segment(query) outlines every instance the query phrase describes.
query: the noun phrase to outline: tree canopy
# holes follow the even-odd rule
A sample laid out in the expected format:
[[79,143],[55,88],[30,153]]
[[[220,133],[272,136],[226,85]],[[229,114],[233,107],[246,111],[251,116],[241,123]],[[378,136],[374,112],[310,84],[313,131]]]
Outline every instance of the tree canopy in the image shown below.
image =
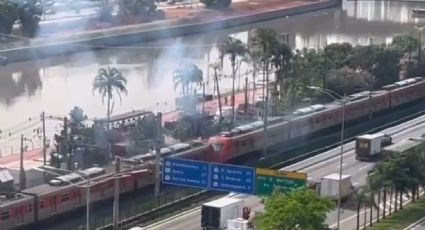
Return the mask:
[[279,192],[276,192],[269,197],[265,199],[265,213],[257,217],[256,224],[259,229],[266,230],[314,230],[327,229],[326,225],[324,224],[327,212],[331,210],[334,205],[332,201],[327,198],[322,198],[314,191],[310,189],[299,189],[301,190],[296,190],[287,195]]
[[0,32],[5,34],[9,34],[12,32],[13,26],[16,22],[20,22],[23,36],[34,37],[38,31],[39,23],[42,13],[42,9],[40,5],[37,0],[30,0],[22,2],[15,2],[8,0],[0,0]]

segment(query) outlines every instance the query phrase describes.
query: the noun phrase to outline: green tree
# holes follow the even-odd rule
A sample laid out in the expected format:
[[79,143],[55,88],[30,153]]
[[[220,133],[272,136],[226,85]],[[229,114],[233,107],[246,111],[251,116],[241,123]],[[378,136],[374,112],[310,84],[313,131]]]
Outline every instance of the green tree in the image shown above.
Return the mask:
[[419,45],[419,43],[418,39],[411,36],[403,35],[398,35],[394,37],[393,37],[390,47],[391,47],[397,50],[401,55],[408,54],[410,59],[411,54],[416,50]]
[[276,192],[269,197],[265,199],[265,213],[258,216],[256,221],[258,229],[267,230],[314,230],[327,229],[324,223],[326,219],[326,213],[333,208],[334,204],[332,201],[327,198],[320,197],[315,191],[308,189],[299,189],[301,190],[296,190],[287,195],[279,192]]
[[13,26],[16,21],[19,17],[19,13],[18,9],[17,4],[10,1],[4,0],[0,0],[0,33],[5,34],[9,34],[12,32]]
[[360,229],[360,211],[363,204],[364,210],[364,227],[366,226],[367,220],[367,210],[366,210],[368,206],[371,207],[373,206],[373,194],[369,187],[365,186],[358,189],[357,189],[355,194],[355,198],[357,213],[357,225],[356,223],[357,228],[355,229]]
[[230,61],[231,61],[232,71],[232,102],[231,100],[232,108],[232,119],[236,118],[235,117],[235,83],[237,67],[236,64],[237,58],[242,58],[246,56],[248,52],[248,50],[245,44],[240,40],[229,36],[226,41],[223,45],[219,47],[220,56],[224,58],[226,56],[228,56]]
[[222,9],[229,8],[232,2],[232,0],[200,0],[202,2],[200,3],[206,4],[204,5],[208,8]]
[[392,48],[382,48],[384,49],[379,49],[376,55],[376,62],[371,73],[375,76],[376,83],[375,81],[376,86],[381,86],[392,83],[399,80],[400,68],[400,64],[399,66],[401,56],[399,52]]
[[[274,52],[279,43],[277,32],[271,29],[267,28],[258,28],[253,32],[252,41],[252,52],[259,52],[260,61],[262,65],[262,69],[263,75],[262,81],[265,83],[263,89],[263,97],[265,97],[265,100],[263,104],[264,108],[263,107],[265,114],[264,119],[267,119],[267,113],[269,106],[269,73],[272,62],[273,55],[275,54]],[[276,101],[275,99],[273,104],[274,106]]]
[[75,106],[70,112],[69,114],[70,116],[70,122],[69,122],[72,134],[78,134],[80,129],[84,128],[84,126],[83,121],[87,119],[87,116],[85,115],[83,110],[79,107]]
[[277,46],[273,50],[273,57],[272,61],[275,68],[276,68],[276,73],[275,71],[276,77],[275,92],[278,92],[277,88],[279,85],[279,95],[281,100],[283,99],[285,91],[285,87],[284,84],[286,79],[287,79],[291,61],[293,55],[291,49],[286,43],[282,42],[278,42]]
[[203,74],[201,70],[195,65],[191,63],[183,63],[185,64],[181,64],[179,68],[175,69],[173,73],[173,79],[175,90],[180,85],[183,96],[187,96],[190,94],[195,93],[193,86],[200,85],[202,84],[203,80]]
[[214,71],[213,74],[213,76],[215,84],[214,84],[216,88],[217,92],[218,101],[219,111],[219,126],[221,125],[222,117],[222,109],[221,98],[219,82],[219,70],[221,69],[221,65],[220,62],[216,62],[211,64],[210,63],[209,68],[210,68]]
[[93,85],[93,92],[96,91],[102,96],[102,103],[104,103],[104,99],[107,98],[107,127],[109,130],[110,124],[110,117],[113,110],[114,104],[114,94],[118,95],[121,102],[122,100],[121,93],[127,93],[126,85],[127,81],[126,79],[118,69],[109,67],[107,68],[102,68],[98,70],[98,73],[94,80]]
[[28,0],[30,1],[25,1],[19,8],[19,20],[21,24],[23,35],[29,37],[33,37],[37,34],[39,27],[39,23],[41,19],[41,16],[43,12],[41,7],[37,2],[37,0]]
[[122,15],[143,16],[149,16],[156,12],[157,7],[155,1],[153,0],[123,0],[119,2],[119,13]]

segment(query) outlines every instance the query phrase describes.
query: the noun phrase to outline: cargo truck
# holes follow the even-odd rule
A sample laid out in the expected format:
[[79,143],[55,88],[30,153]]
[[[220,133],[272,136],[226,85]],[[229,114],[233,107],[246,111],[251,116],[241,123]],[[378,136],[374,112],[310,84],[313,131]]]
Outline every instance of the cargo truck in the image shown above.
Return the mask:
[[242,217],[243,213],[243,200],[234,198],[226,197],[206,203],[201,206],[201,226],[203,230],[221,230],[227,228],[228,220],[236,219]]
[[[320,194],[320,196],[329,198],[335,201],[338,199],[339,189],[339,174],[337,173],[333,173],[326,176],[322,177],[320,182],[315,182],[309,181],[310,185],[314,190]],[[349,175],[342,175],[341,178],[341,200],[343,200],[349,198],[353,194],[355,189],[351,181],[351,176]]]
[[359,136],[356,137],[356,145],[355,149],[356,159],[360,161],[371,161],[379,159],[383,154],[382,155],[382,150],[384,147],[392,144],[392,137],[386,134],[378,133],[376,134],[367,134]]

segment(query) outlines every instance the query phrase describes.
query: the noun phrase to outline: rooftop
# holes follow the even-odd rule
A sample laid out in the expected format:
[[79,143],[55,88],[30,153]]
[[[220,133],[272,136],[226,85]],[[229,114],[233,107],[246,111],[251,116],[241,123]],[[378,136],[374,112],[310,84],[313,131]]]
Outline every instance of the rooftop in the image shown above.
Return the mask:
[[203,204],[204,206],[215,207],[219,208],[224,207],[228,205],[234,204],[242,201],[239,199],[227,197],[225,197],[212,201],[208,202]]
[[[110,122],[114,122],[121,121],[123,120],[136,118],[144,115],[152,113],[151,111],[139,110],[135,110],[130,112],[129,112],[112,116],[110,118]],[[97,121],[97,123],[106,122],[107,118],[101,118],[95,120],[95,124]]]

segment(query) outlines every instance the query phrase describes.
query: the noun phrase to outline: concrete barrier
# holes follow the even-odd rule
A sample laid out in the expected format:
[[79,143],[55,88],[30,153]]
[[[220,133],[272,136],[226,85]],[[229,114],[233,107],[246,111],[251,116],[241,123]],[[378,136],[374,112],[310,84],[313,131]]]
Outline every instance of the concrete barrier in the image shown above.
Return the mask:
[[324,1],[312,2],[311,4],[288,8],[230,17],[219,20],[204,22],[199,22],[198,19],[191,18],[180,20],[175,20],[159,23],[157,22],[150,25],[134,25],[118,28],[114,28],[103,30],[70,35],[68,37],[54,38],[36,39],[18,43],[14,43],[15,48],[4,49],[0,51],[0,55],[8,58],[8,63],[60,55],[90,50],[107,46],[117,46],[127,44],[131,44],[153,40],[201,33],[205,32],[250,24],[279,18],[339,6],[342,0],[328,0]]

